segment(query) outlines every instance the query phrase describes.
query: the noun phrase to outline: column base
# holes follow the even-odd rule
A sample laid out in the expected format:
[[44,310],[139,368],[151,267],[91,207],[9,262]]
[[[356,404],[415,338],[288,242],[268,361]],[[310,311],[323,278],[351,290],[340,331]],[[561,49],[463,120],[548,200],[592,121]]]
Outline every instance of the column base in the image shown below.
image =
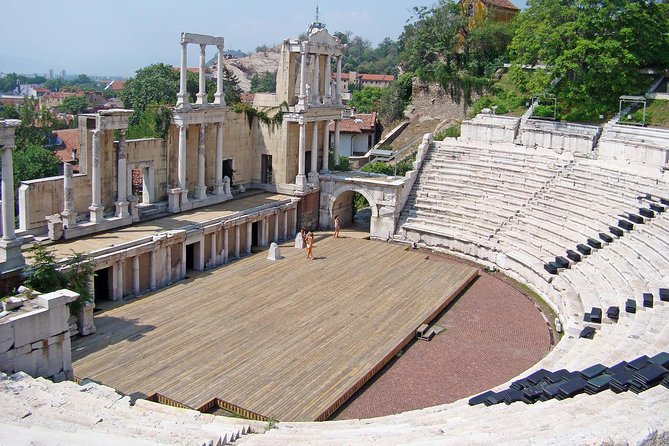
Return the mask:
[[126,218],[130,216],[130,213],[128,208],[129,202],[127,201],[120,201],[115,203],[116,209],[116,214],[115,212],[116,217],[122,218]]
[[90,214],[89,219],[91,223],[99,223],[103,221],[104,221],[103,213],[104,209],[102,206],[90,206],[89,208]]
[[214,100],[213,104],[216,105],[224,106],[226,105],[224,97],[224,94],[220,93],[216,93],[214,96]]
[[225,186],[223,182],[219,183],[215,183],[213,187],[213,194],[216,195],[225,195]]
[[76,216],[77,218],[77,212],[73,211],[69,211],[67,210],[60,213],[64,229],[67,229],[76,227],[77,225]]
[[177,188],[171,188],[167,190],[168,196],[168,211],[173,213],[177,213],[181,211],[180,202],[180,197],[181,189]]
[[319,185],[319,176],[318,172],[313,171],[308,174],[308,182],[317,186]]
[[188,197],[188,192],[190,192],[186,189],[182,189],[180,193],[180,205],[181,211],[183,211],[188,210],[192,208],[192,204]]
[[0,271],[7,271],[25,266],[25,260],[21,251],[21,242],[15,239],[13,240],[0,240]]
[[206,187],[196,187],[195,190],[195,199],[200,200],[201,200],[206,198]]
[[190,109],[191,105],[189,101],[188,102],[187,94],[179,94],[181,93],[177,94],[177,99],[176,108],[179,109]]
[[196,104],[200,106],[204,106],[208,105],[207,99],[207,95],[205,94],[199,93],[197,94],[196,95]]
[[302,174],[298,174],[296,177],[295,181],[296,187],[296,191],[301,192],[307,192],[308,188],[307,178],[306,175]]

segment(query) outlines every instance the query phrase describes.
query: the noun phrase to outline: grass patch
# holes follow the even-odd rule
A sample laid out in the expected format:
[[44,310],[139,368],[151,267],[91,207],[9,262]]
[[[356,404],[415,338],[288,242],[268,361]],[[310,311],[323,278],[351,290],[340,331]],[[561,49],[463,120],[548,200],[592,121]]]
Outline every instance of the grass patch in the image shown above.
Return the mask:
[[656,99],[654,100],[649,100],[647,104],[647,124],[656,127],[669,128],[669,101],[665,100],[660,100]]

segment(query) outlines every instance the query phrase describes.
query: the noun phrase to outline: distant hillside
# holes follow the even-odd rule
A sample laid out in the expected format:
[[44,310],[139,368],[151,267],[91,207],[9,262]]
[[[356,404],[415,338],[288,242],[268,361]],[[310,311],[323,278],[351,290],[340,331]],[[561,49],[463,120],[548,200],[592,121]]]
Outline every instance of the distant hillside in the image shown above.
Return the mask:
[[249,92],[251,87],[251,79],[254,74],[261,74],[267,72],[277,73],[280,55],[277,49],[271,51],[259,52],[253,54],[245,57],[234,59],[225,59],[225,66],[235,74],[240,79],[240,87],[245,92]]

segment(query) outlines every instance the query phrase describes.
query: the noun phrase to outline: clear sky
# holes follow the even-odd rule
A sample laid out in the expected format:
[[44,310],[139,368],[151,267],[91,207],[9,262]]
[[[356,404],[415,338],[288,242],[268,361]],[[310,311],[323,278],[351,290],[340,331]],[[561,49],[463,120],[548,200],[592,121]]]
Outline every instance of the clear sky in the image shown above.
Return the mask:
[[[276,0],[249,0],[245,1],[213,0],[117,0],[109,1],[72,0],[13,0],[2,2],[2,25],[0,29],[0,72],[34,73],[45,74],[51,67],[58,74],[63,68],[69,73],[85,73],[91,75],[132,75],[137,69],[155,62],[161,62],[178,65],[180,56],[179,37],[181,32],[191,32],[225,37],[226,49],[238,49],[248,52],[263,44],[269,45],[278,44],[285,38],[297,37],[313,21],[317,3],[320,11],[320,21],[326,24],[329,31],[350,31],[377,44],[386,37],[398,39],[414,6],[434,4],[435,0],[406,0],[322,1],[312,0],[287,2]],[[197,49],[189,47],[189,65],[197,66]],[[207,59],[216,54],[213,48],[207,50]],[[517,7],[525,7],[525,1],[515,0]]]

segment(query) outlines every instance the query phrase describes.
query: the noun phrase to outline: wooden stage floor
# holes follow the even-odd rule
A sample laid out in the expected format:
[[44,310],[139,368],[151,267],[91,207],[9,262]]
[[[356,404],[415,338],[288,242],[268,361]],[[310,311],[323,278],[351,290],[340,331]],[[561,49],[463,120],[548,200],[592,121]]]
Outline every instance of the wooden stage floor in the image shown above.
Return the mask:
[[266,253],[259,253],[214,270],[196,274],[170,287],[96,315],[97,334],[73,342],[73,364],[75,377],[93,379],[127,394],[152,395],[156,393],[191,408],[205,408],[215,399],[235,408],[280,421],[310,421],[326,418],[414,337],[416,328],[436,315],[478,274],[476,268],[425,259],[427,255],[393,244],[363,240],[350,236],[335,240],[324,234],[317,238],[314,261],[304,259],[304,251],[282,245],[284,259],[274,262],[266,260]]

